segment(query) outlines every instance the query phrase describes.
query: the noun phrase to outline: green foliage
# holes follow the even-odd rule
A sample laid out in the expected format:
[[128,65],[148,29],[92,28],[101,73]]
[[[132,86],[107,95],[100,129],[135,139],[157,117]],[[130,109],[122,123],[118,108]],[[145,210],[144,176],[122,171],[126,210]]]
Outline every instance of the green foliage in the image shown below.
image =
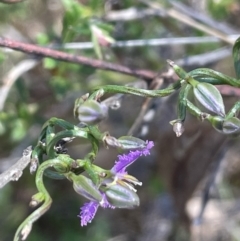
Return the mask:
[[99,59],[103,59],[103,56],[101,46],[108,46],[115,42],[115,40],[110,36],[110,32],[114,31],[113,30],[113,27],[109,24],[105,24],[99,21],[92,21],[90,24],[91,34],[92,38],[92,42],[94,46],[94,49],[96,54]]
[[88,22],[93,13],[92,9],[90,7],[83,5],[76,1],[70,0],[62,0],[63,4],[65,8],[65,13],[63,19],[62,40],[64,42],[68,42],[73,41],[76,37],[77,36],[82,36],[80,37],[88,36],[90,35],[90,31],[88,28]]
[[[16,20],[17,17],[18,21],[21,19],[24,19],[24,15],[26,14],[26,7],[29,6],[29,2],[25,1],[27,2],[17,4],[15,5],[4,4],[0,3],[0,11],[1,13],[0,18],[1,22],[13,21]],[[12,14],[9,14],[10,13]]]
[[217,1],[213,0],[209,0],[208,2],[207,0],[208,8],[214,17],[217,19],[223,20],[227,18],[229,13],[229,7],[231,3],[232,5],[234,1],[235,2],[237,3],[237,1],[233,0],[219,0]]
[[43,64],[44,68],[49,69],[55,69],[56,68],[58,63],[57,62],[56,60],[50,58],[46,58],[43,60]]
[[235,43],[233,47],[233,56],[234,64],[236,75],[239,80],[240,76],[240,38],[238,38]]

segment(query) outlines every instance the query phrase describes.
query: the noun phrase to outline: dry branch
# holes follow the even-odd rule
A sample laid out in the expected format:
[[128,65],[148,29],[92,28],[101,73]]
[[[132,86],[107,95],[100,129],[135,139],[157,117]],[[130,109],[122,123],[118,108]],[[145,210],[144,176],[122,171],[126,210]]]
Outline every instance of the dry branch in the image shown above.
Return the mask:
[[0,37],[0,46],[12,49],[26,53],[36,55],[42,57],[47,57],[55,59],[61,61],[75,63],[84,65],[99,69],[107,70],[121,73],[133,76],[147,80],[151,80],[158,74],[151,71],[139,69],[132,69],[128,67],[121,65],[94,59],[89,58],[82,56],[70,54],[63,52],[44,47],[41,47],[33,44],[23,43],[18,41],[7,39]]

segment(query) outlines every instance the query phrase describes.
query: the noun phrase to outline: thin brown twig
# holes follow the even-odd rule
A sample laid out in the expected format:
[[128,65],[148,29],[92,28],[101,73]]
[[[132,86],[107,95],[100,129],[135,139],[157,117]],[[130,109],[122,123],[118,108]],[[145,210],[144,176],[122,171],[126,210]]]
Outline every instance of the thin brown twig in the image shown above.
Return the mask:
[[0,2],[8,4],[13,4],[18,3],[24,1],[22,0],[0,0]]
[[18,41],[7,39],[0,37],[0,46],[12,49],[23,52],[28,54],[32,54],[43,57],[47,57],[55,59],[61,61],[75,63],[84,65],[99,69],[107,70],[121,73],[133,76],[144,79],[149,81],[153,79],[157,74],[157,73],[151,71],[139,69],[132,69],[128,67],[121,65],[94,59],[89,58],[82,56],[70,54],[64,52],[51,49],[50,48],[42,47],[32,44],[27,43],[23,43]]

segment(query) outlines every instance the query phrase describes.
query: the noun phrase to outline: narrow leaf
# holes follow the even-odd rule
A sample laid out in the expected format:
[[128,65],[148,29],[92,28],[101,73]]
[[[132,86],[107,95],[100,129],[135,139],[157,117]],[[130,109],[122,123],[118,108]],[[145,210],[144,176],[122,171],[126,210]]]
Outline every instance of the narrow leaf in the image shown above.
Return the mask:
[[232,55],[233,53],[234,64],[236,75],[239,80],[240,76],[240,49],[239,51],[240,47],[240,36],[235,42],[234,47],[233,45],[233,50]]

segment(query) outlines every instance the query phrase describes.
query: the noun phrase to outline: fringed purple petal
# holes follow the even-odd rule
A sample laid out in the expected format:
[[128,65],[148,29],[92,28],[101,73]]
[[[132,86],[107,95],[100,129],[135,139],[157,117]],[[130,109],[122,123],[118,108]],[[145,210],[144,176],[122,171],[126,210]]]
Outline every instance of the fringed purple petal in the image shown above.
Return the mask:
[[130,165],[141,156],[143,155],[148,156],[146,155],[150,155],[150,151],[149,151],[154,145],[155,144],[151,141],[146,141],[147,146],[144,148],[139,150],[131,151],[128,154],[118,155],[118,159],[115,163],[115,164],[111,170],[114,173],[125,172],[126,167]]
[[85,203],[83,207],[81,208],[80,215],[77,216],[81,218],[81,226],[85,226],[92,221],[96,213],[99,206],[99,203],[92,201],[88,203]]
[[100,206],[104,208],[108,208],[115,209],[115,206],[111,205],[108,201],[105,193],[103,193],[102,196],[103,198],[101,202],[100,201]]

